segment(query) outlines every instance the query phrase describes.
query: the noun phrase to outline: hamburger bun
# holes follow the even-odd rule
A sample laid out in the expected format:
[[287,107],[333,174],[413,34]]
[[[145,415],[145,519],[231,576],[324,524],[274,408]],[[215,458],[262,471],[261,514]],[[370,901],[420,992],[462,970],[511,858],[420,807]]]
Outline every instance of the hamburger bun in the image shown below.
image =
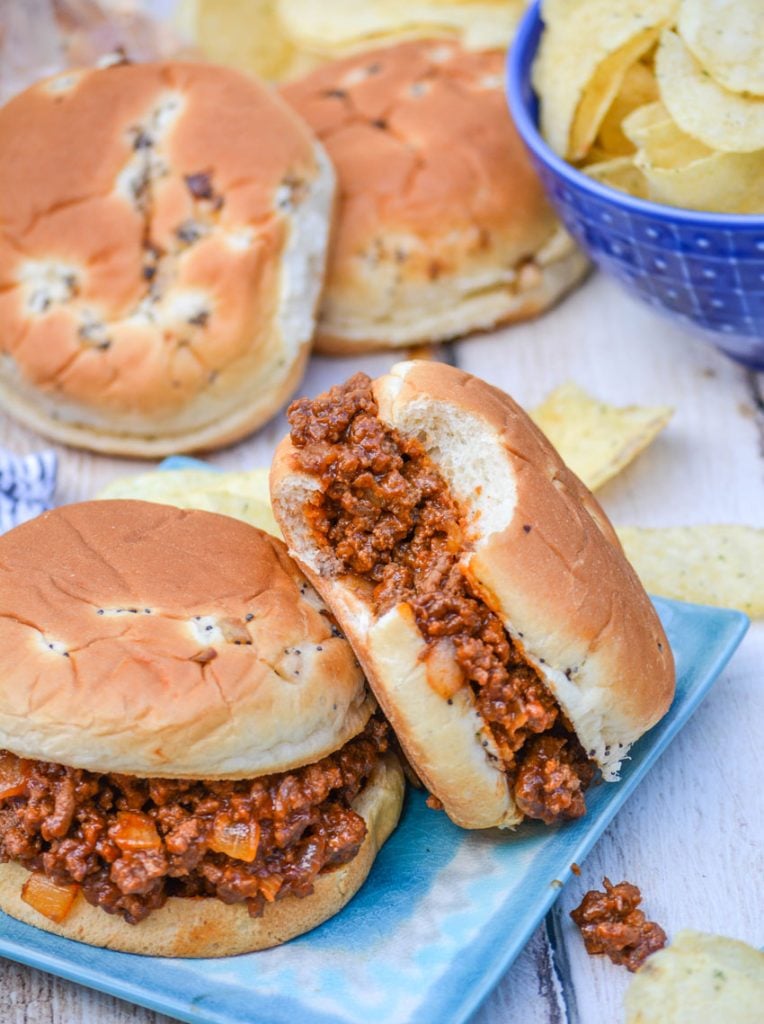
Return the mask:
[[363,818],[369,830],[360,850],[350,862],[318,876],[312,895],[299,899],[292,896],[267,904],[261,917],[251,918],[244,904],[225,904],[214,898],[171,898],[139,925],[130,925],[116,915],[110,915],[79,897],[63,923],[57,924],[40,914],[21,899],[21,891],[30,873],[16,863],[0,864],[0,910],[21,921],[57,935],[92,945],[125,952],[156,956],[194,958],[231,956],[260,950],[279,945],[318,926],[339,912],[361,888],[372,866],[377,853],[396,826],[401,808],[404,785],[403,773],[397,758],[390,754],[383,756],[363,791],[351,806]]
[[351,648],[322,613],[324,606],[277,539],[231,517],[139,501],[90,501],[50,511],[0,537],[0,748],[26,758],[54,762],[94,772],[115,772],[144,777],[207,779],[251,778],[316,762],[362,731],[375,707]]
[[441,39],[403,42],[333,62],[282,88],[282,95],[307,122],[327,149],[338,174],[340,202],[316,340],[318,351],[341,353],[407,346],[450,338],[533,316],[545,310],[582,277],[588,264],[557,220],[511,120],[503,91],[504,53],[466,51],[455,41]]
[[[272,775],[314,764],[342,748],[365,730],[376,708],[356,659],[317,595],[278,540],[242,522],[216,514],[136,501],[103,500],[62,507],[0,536],[0,748],[21,758],[136,779],[249,780]],[[250,917],[246,903],[228,904],[215,897],[173,896],[136,925],[77,896],[72,909],[58,925],[24,901],[21,890],[30,872],[15,859],[0,865],[0,910],[59,935],[118,950],[168,956],[222,956],[265,948],[307,931],[336,913],[357,892],[401,811],[404,783],[399,761],[389,752],[381,756],[350,806],[366,822],[367,834],[353,859],[320,872],[313,893],[301,899],[291,893],[265,904],[262,917]],[[10,827],[0,813],[0,830]]]
[[334,196],[334,174],[322,149],[291,109],[264,85],[237,71],[202,64],[156,63],[68,71],[32,86],[0,109],[0,404],[28,427],[63,443],[114,454],[151,458],[174,452],[213,448],[235,441],[260,426],[275,413],[299,383],[307,357],[322,282]]
[[[372,385],[380,419],[404,436],[417,438],[463,511],[470,543],[461,549],[459,565],[473,589],[500,619],[515,648],[534,669],[572,726],[587,756],[597,764],[606,780],[614,780],[630,746],[667,711],[674,692],[674,668],[670,647],[658,618],[602,509],[524,412],[506,394],[465,373],[439,363],[414,361],[399,364]],[[408,603],[400,603],[377,617],[367,591],[355,584],[332,551],[318,543],[305,517],[306,504],[321,488],[317,477],[302,471],[290,439],[279,447],[270,476],[274,510],[291,551],[332,610],[351,641],[377,697],[414,768],[454,821],[467,828],[516,825],[523,817],[513,797],[491,732],[478,714],[472,688],[465,683],[445,697],[434,684],[425,659],[427,646]]]

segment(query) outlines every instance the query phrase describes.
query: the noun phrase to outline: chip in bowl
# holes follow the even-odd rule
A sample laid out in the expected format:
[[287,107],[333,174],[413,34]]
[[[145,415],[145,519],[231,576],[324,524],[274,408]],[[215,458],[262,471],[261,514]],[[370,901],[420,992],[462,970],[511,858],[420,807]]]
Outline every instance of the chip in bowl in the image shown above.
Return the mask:
[[[655,60],[656,75],[663,101],[675,122],[687,133],[713,149],[734,153],[746,153],[764,149],[764,98],[736,94],[719,85],[708,73],[675,31],[667,30],[662,33]],[[760,51],[760,60],[764,65],[764,41]]]
[[581,159],[594,141],[601,123],[619,92],[629,68],[648,52],[657,40],[660,30],[669,23],[675,11],[677,0],[583,0],[545,0],[542,7],[545,28],[533,73],[533,82],[541,101],[540,117],[543,134],[556,152],[569,159]]
[[759,0],[682,0],[678,16],[678,29],[685,42],[706,71],[721,85],[734,92],[764,97],[764,4]]
[[620,88],[601,123],[596,143],[600,150],[612,156],[630,154],[634,152],[634,145],[623,132],[623,120],[637,109],[658,100],[659,96],[658,87],[652,67],[639,60],[628,68]]

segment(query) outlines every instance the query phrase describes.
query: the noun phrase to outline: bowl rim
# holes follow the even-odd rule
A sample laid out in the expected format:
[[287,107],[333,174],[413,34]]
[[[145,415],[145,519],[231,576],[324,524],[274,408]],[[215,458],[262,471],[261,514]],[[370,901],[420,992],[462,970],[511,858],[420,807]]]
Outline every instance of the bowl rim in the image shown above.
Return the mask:
[[[523,99],[523,90],[526,83],[523,68],[533,36],[543,25],[541,14],[541,0],[533,0],[523,16],[506,59],[506,97],[516,127],[526,145],[542,163],[546,164],[559,176],[580,190],[599,200],[651,218],[695,227],[704,226],[710,229],[741,228],[764,231],[764,214],[731,214],[689,209],[645,200],[597,182],[560,157],[543,138]],[[532,58],[538,48],[536,40]]]

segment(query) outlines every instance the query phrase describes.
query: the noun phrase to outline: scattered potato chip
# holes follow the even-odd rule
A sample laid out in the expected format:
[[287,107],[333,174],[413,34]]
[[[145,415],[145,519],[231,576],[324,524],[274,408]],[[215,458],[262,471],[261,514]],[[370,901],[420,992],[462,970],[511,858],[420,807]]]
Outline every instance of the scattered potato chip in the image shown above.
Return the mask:
[[655,61],[656,75],[664,103],[679,127],[711,148],[732,153],[747,153],[764,148],[764,99],[743,96],[733,93],[717,84],[703,68],[676,32],[667,30],[662,33]]
[[740,525],[699,525],[690,527],[656,528],[619,527],[617,532],[627,555],[648,592],[662,596],[722,607],[736,608],[754,617],[764,616],[764,579],[761,574],[764,563],[764,530]]
[[761,1021],[764,1002],[764,954],[742,942],[724,937],[682,930],[671,945],[649,957],[631,983],[625,997],[627,1024],[756,1024]]
[[[578,116],[577,138],[579,149],[577,157],[585,155],[579,150],[583,139],[596,136],[600,122],[618,91],[629,66],[650,49],[660,29],[668,23],[675,12],[678,0],[586,0],[545,0],[542,10],[546,25],[533,71],[533,83],[541,101],[541,125],[543,133],[554,150],[566,158],[571,155],[572,129]],[[619,77],[613,89],[597,73],[603,63],[613,58],[606,68]],[[577,115],[579,106],[583,101],[588,88],[590,93],[583,115]],[[624,47],[629,47],[627,61],[622,51]]]
[[473,0],[467,3],[462,0],[310,0],[278,0],[278,13],[285,30],[299,48],[328,57],[336,57],[350,52],[397,39],[444,34],[455,35],[470,49],[506,48],[511,40],[527,0]]
[[604,184],[640,198],[648,199],[648,191],[647,182],[642,172],[636,165],[632,156],[621,156],[607,160],[603,160],[589,164],[582,168],[587,175]]
[[637,109],[658,100],[659,96],[657,83],[652,69],[639,60],[627,69],[620,88],[609,108],[601,124],[597,138],[597,145],[604,151],[613,156],[633,154],[635,147],[632,142],[624,133],[622,126],[624,119]]
[[637,406],[617,407],[596,400],[572,383],[566,383],[552,392],[541,406],[532,411],[531,416],[556,448],[565,462],[590,489],[594,490],[618,473],[649,445],[670,420],[673,410],[667,407],[646,408]]
[[219,513],[243,520],[275,536],[282,536],[271,511],[267,469],[259,469],[243,472],[217,472],[201,470],[161,470],[113,481],[96,496],[100,499],[130,499],[150,501]]
[[732,91],[764,96],[764,4],[759,0],[683,0],[679,11],[678,28],[685,42],[706,70],[723,86]]
[[176,20],[209,60],[275,80],[282,78],[290,69],[294,60],[294,46],[279,22],[274,0],[182,0]]

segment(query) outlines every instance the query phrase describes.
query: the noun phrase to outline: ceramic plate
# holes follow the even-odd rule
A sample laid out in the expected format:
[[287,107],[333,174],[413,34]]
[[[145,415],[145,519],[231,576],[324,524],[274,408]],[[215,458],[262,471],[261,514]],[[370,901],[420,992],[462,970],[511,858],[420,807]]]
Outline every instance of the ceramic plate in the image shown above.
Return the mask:
[[467,1019],[509,966],[557,897],[574,861],[580,864],[609,823],[704,698],[747,630],[747,618],[740,613],[656,599],[655,603],[671,643],[677,663],[677,696],[667,717],[634,747],[618,783],[593,788],[587,798],[589,811],[582,820],[554,830],[533,822],[513,833],[470,833],[457,829],[440,813],[427,809],[422,793],[409,792],[400,826],[378,856],[367,883],[354,901],[339,915],[311,933],[275,950],[222,960],[183,961],[138,957],[89,947],[28,927],[0,913],[0,955],[197,1024],[380,1024],[459,1024]]

